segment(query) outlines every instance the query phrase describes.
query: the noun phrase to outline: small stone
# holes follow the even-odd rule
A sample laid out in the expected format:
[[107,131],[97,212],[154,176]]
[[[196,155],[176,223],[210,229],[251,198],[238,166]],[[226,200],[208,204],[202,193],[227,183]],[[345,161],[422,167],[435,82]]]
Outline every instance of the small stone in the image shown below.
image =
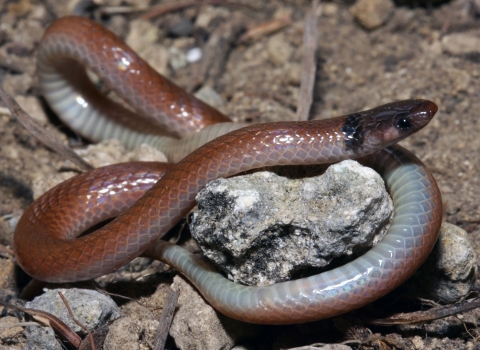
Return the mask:
[[367,29],[371,30],[379,27],[384,24],[391,15],[393,11],[394,7],[394,3],[390,0],[358,0],[354,5],[350,7],[350,12],[361,25]]
[[179,20],[179,21],[168,27],[167,31],[168,30],[169,34],[175,37],[182,37],[191,36],[194,28],[192,23],[191,23],[189,19],[183,18]]
[[291,19],[293,15],[293,8],[289,7],[281,7],[280,5],[274,13],[272,17],[272,18],[277,19],[286,19],[291,20]]
[[307,269],[325,267],[334,259],[366,251],[385,234],[393,209],[392,202],[379,175],[369,168],[363,167],[354,161],[345,161],[329,167],[324,175],[307,178],[288,178],[269,172],[261,172],[229,179],[220,179],[213,181],[197,195],[198,208],[192,214],[190,227],[193,236],[205,254],[234,281],[249,285],[265,285],[297,278]]
[[16,276],[15,264],[14,264],[13,260],[9,259],[0,259],[0,289],[6,290],[10,289],[14,290],[17,289]]
[[154,162],[168,162],[167,158],[162,152],[146,144],[142,144],[131,151],[127,153],[128,157],[133,161]]
[[167,48],[158,43],[161,35],[159,29],[148,21],[140,19],[137,19],[130,22],[130,31],[125,41],[138,55],[146,61],[158,72],[165,75],[168,71],[169,54]]
[[27,95],[28,91],[30,90],[33,83],[33,77],[25,72],[21,74],[6,74],[3,81],[3,87],[6,91],[12,95]]
[[19,21],[17,25],[17,29],[12,36],[12,41],[16,43],[20,44],[26,48],[29,52],[33,52],[42,36],[45,28],[43,23],[30,19],[28,20]]
[[125,150],[125,148],[121,142],[115,139],[111,139],[93,145],[89,145],[87,148],[77,150],[77,154],[83,157],[95,167],[97,168],[103,166],[122,162],[137,161],[152,161],[167,162],[166,158],[163,153],[145,144],[143,144],[129,152]]
[[467,296],[473,287],[477,273],[476,254],[468,238],[468,234],[460,228],[454,225],[447,223],[443,223],[440,230],[439,237],[436,244],[427,260],[413,277],[407,283],[406,287],[418,296],[445,303],[453,303],[458,301]]
[[194,63],[199,61],[202,57],[202,51],[200,48],[196,47],[189,49],[186,55],[186,58],[189,63]]
[[120,309],[110,297],[106,295],[92,290],[72,288],[70,289],[58,289],[50,290],[36,298],[31,302],[26,302],[26,308],[36,309],[48,312],[59,318],[78,334],[85,336],[86,334],[84,330],[72,320],[66,307],[58,292],[61,292],[66,299],[76,319],[89,329],[93,329],[110,321],[120,317]]
[[455,55],[460,55],[472,53],[476,53],[480,52],[480,38],[477,33],[477,35],[472,35],[464,33],[456,33],[444,36],[441,41],[442,51]]
[[107,140],[99,143],[90,145],[86,148],[77,150],[76,153],[85,159],[92,164],[95,168],[112,164],[122,161],[126,161],[130,160],[124,155],[127,153],[123,145],[120,141],[116,140]]
[[207,85],[205,85],[199,90],[195,93],[195,97],[212,106],[219,109],[225,107],[225,102],[222,98],[214,89]]
[[173,70],[178,70],[187,66],[188,63],[186,57],[185,53],[183,52],[179,49],[175,47],[170,47],[168,50],[169,58],[169,62]]
[[61,173],[56,173],[51,176],[46,178],[44,174],[36,174],[33,176],[32,187],[33,195],[33,199],[37,199],[47,191],[57,185],[74,176],[79,173],[73,172],[63,172]]
[[157,44],[153,44],[143,50],[139,53],[143,59],[149,63],[158,73],[165,75],[168,73],[169,53],[168,49],[161,45]]
[[231,349],[235,343],[244,338],[252,336],[258,329],[257,325],[248,324],[228,318],[216,312],[190,284],[181,276],[176,276],[171,288],[179,293],[177,308],[170,330],[170,334],[175,340],[177,347],[183,350],[210,350]]
[[25,16],[31,11],[32,7],[32,3],[28,0],[19,0],[21,1],[16,1],[7,5],[7,11],[15,15],[15,17],[20,18]]
[[452,68],[451,71],[454,81],[453,79],[452,89],[455,95],[456,94],[468,92],[468,89],[471,84],[472,78],[471,71],[459,70]]
[[[31,53],[30,55],[22,57],[11,53],[16,50],[12,49],[16,44],[10,42],[0,47],[0,60],[2,63],[2,65],[14,74],[6,74],[5,76],[7,77],[20,75],[20,73],[24,73],[28,75],[35,75],[36,68],[34,62],[31,57]],[[5,88],[5,81],[3,85]],[[5,37],[5,34],[1,35]],[[32,80],[31,78],[27,82]],[[3,30],[2,33],[5,33]]]
[[53,350],[62,350],[63,348],[59,341],[56,339],[55,334],[52,328],[46,327],[29,326],[25,328],[24,334],[27,339],[24,350],[46,350],[44,349]]
[[153,348],[155,334],[158,330],[159,322],[156,320],[145,320],[141,321],[129,317],[125,317],[115,321],[109,328],[109,332],[105,340],[103,348],[105,350],[119,350],[142,349],[149,349]]
[[300,86],[301,82],[301,78],[302,68],[301,64],[297,63],[288,63],[285,67],[286,77],[289,84],[296,86]]
[[339,12],[339,8],[338,4],[325,2],[322,6],[322,15],[324,15],[326,17],[332,17],[337,16],[338,12]]
[[220,19],[227,18],[231,18],[232,14],[227,8],[208,5],[199,7],[199,12],[195,21],[194,27],[208,29],[212,22]]
[[138,52],[144,50],[148,46],[157,42],[158,42],[160,36],[160,32],[158,28],[149,21],[141,19],[135,19],[130,22],[130,29],[125,41],[134,51]]
[[[7,341],[21,335],[24,331],[23,327],[19,326],[18,327],[14,326],[15,324],[20,323],[19,319],[13,316],[3,316],[1,319],[1,324],[4,325],[9,325],[12,327],[1,327],[0,330],[0,339],[4,341]],[[2,341],[0,341],[0,345],[2,345]]]
[[285,38],[285,36],[282,32],[271,37],[270,37],[267,43],[267,50],[269,59],[275,64],[280,66],[284,64],[289,60],[293,53],[294,49],[288,42]]
[[[108,28],[116,35],[120,37],[125,37],[128,35],[130,28],[130,19],[129,21],[126,17],[120,16],[112,16],[111,18],[110,16],[109,24]],[[82,15],[85,16],[89,16],[86,14]]]

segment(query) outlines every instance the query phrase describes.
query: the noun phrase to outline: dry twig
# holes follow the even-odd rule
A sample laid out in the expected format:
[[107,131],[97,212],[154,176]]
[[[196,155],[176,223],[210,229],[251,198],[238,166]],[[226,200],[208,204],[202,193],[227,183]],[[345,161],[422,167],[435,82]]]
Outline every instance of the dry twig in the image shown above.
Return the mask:
[[476,299],[462,301],[458,303],[436,307],[428,310],[408,313],[401,313],[385,318],[367,319],[363,319],[366,323],[378,325],[394,325],[411,324],[431,321],[469,311],[474,309],[480,307],[480,298],[474,298]]
[[154,350],[159,350],[164,349],[167,338],[169,331],[173,318],[177,304],[179,293],[169,288],[167,294],[160,321],[159,327],[156,334],[154,341]]
[[146,12],[139,18],[146,19],[150,19],[158,17],[170,12],[178,11],[188,7],[197,6],[208,5],[231,6],[241,6],[253,9],[257,9],[257,7],[252,5],[237,2],[222,0],[203,0],[199,1],[198,0],[194,1],[188,1],[179,3],[175,2],[167,4],[160,4],[151,8]]
[[5,303],[0,300],[0,305],[5,307],[26,313],[32,316],[36,320],[50,327],[58,334],[63,338],[72,344],[76,348],[80,347],[81,339],[70,327],[68,327],[65,323],[55,316],[51,314],[44,311],[33,309],[26,308],[19,306]]
[[320,16],[322,8],[319,0],[314,0],[312,6],[312,11],[307,14],[305,22],[304,42],[304,46],[302,64],[302,72],[300,89],[299,94],[299,100],[297,106],[297,120],[308,120],[311,107],[313,100],[313,93],[316,71],[316,57],[319,37],[317,23]]
[[232,45],[237,39],[240,32],[243,28],[243,23],[238,16],[233,16],[230,20],[224,23],[211,33],[211,35],[207,43],[203,48],[203,52],[200,69],[198,73],[198,78],[193,79],[196,86],[208,84],[217,89],[217,82],[224,73],[228,57],[231,51]]
[[[104,343],[109,331],[109,325],[105,324],[95,329],[95,330],[92,334],[93,339],[94,337],[94,346],[96,346],[100,349],[102,349]],[[96,349],[92,348],[92,343],[90,339],[84,338],[82,341],[78,350],[94,350]]]
[[64,303],[66,307],[70,317],[73,321],[87,333],[90,340],[92,350],[96,350],[95,344],[94,341],[92,334],[88,328],[76,319],[66,299],[63,294],[59,291],[58,294]]
[[278,31],[283,28],[292,23],[291,16],[289,15],[284,17],[278,18],[272,20],[251,28],[239,38],[238,42],[241,43],[258,40],[260,38]]
[[83,170],[90,170],[94,168],[71,149],[62,143],[54,134],[40,126],[29,114],[25,112],[11,96],[0,87],[0,99],[8,108],[12,114],[29,132],[46,146],[69,160]]

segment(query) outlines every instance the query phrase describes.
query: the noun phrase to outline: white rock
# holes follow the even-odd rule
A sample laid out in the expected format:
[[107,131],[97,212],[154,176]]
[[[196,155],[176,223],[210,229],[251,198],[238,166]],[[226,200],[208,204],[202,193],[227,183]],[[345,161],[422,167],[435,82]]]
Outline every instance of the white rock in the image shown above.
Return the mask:
[[346,161],[329,167],[324,175],[309,178],[291,179],[268,172],[259,172],[249,175],[213,181],[197,197],[198,207],[192,215],[190,228],[194,237],[206,255],[225,271],[230,279],[248,285],[265,285],[297,278],[307,270],[324,267],[337,258],[350,258],[354,255],[367,250],[382,237],[386,231],[393,209],[392,203],[380,176],[371,169],[364,167],[353,161]]
[[408,283],[406,287],[418,296],[429,299],[446,303],[453,303],[463,299],[469,294],[473,287],[477,272],[477,261],[474,249],[468,238],[468,234],[462,229],[454,225],[447,223],[443,223],[440,231],[438,240],[432,252],[425,263]]

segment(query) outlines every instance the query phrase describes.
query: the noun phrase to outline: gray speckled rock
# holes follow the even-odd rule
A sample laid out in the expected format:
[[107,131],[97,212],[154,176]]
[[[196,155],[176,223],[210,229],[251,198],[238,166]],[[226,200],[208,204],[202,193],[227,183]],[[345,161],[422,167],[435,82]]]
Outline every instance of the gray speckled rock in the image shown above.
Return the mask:
[[65,323],[74,331],[82,336],[86,335],[85,331],[72,320],[64,303],[58,294],[60,291],[66,299],[76,319],[89,329],[94,329],[108,321],[113,320],[120,317],[120,310],[113,300],[108,296],[92,290],[72,288],[70,289],[58,289],[50,290],[36,298],[31,302],[26,303],[26,308],[36,309],[48,312],[59,318]]
[[231,280],[250,285],[265,285],[296,278],[307,269],[325,267],[335,258],[351,256],[366,251],[384,235],[391,217],[393,205],[380,176],[371,169],[362,166],[354,161],[345,161],[328,168],[324,175],[293,180],[270,172],[259,172],[249,175],[213,181],[197,197],[198,207],[191,217],[191,228],[192,234],[206,255],[225,271]]
[[468,234],[462,229],[454,225],[447,223],[443,223],[440,232],[438,240],[432,252],[425,263],[408,283],[406,287],[418,296],[446,303],[453,303],[458,301],[467,296],[470,292],[475,281],[477,271],[476,254],[471,244],[468,239]]
[[24,350],[61,350],[62,346],[55,336],[53,329],[49,327],[43,327],[29,326],[25,328],[24,334],[27,339]]

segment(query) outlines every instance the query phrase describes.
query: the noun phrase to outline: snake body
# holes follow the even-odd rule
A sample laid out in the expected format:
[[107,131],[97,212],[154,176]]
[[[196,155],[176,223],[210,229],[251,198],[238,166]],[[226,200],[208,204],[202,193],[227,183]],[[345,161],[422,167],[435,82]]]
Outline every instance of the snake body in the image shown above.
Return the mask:
[[[85,65],[99,75],[144,117],[156,108],[155,103],[167,111],[154,111],[158,117],[151,123],[166,125],[173,136],[192,137],[187,149],[199,147],[175,165],[152,163],[125,163],[97,169],[68,180],[49,191],[31,205],[19,221],[14,238],[14,246],[18,262],[26,272],[35,278],[51,282],[69,282],[89,279],[111,272],[142,254],[160,259],[184,274],[216,309],[231,317],[248,322],[278,324],[307,322],[337,315],[360,307],[389,292],[408,278],[423,262],[434,245],[440,228],[442,209],[440,192],[431,174],[415,156],[394,143],[425,127],[437,110],[435,103],[424,100],[410,100],[391,103],[366,111],[326,120],[268,123],[242,127],[228,122],[228,118],[185,93],[162,77],[158,78],[152,69],[127,49],[123,43],[100,26],[86,19],[73,17],[57,21],[46,32],[39,55],[39,73],[46,97],[58,113],[67,110],[70,116],[82,117],[88,112],[107,118],[111,108],[102,109],[101,95],[86,91],[88,84],[79,64]],[[384,239],[366,254],[343,266],[314,276],[264,287],[241,286],[230,282],[199,259],[181,248],[158,240],[194,207],[196,194],[211,180],[266,166],[330,163],[352,158],[372,167],[381,174],[393,199],[395,208],[393,221]],[[102,123],[126,140],[140,140],[145,131],[148,138],[153,136],[152,127],[137,126],[132,137],[124,126],[130,123],[122,115],[132,116],[132,112],[115,105],[113,116],[118,121]],[[119,81],[132,79],[133,75],[140,76],[141,87],[165,83],[171,94],[158,96],[160,103],[147,92],[137,92],[136,88],[120,86]],[[162,119],[174,109],[173,119],[182,113],[184,122],[193,113],[193,124],[200,124],[209,136],[197,136],[185,126],[170,126],[171,122]],[[102,51],[127,53],[130,72],[123,78],[114,76],[128,71],[120,56],[112,55],[110,64]],[[107,218],[117,216],[113,221],[91,234],[77,238],[83,231]],[[66,68],[70,64],[81,78],[81,83],[69,76]],[[89,52],[86,47],[76,48],[77,41],[89,43],[89,50],[100,47],[104,50]],[[226,134],[214,138],[217,122]],[[105,43],[113,40],[115,49],[105,49]],[[124,96],[129,90],[135,96]],[[89,130],[82,133],[92,138]],[[203,126],[202,115],[208,120]],[[113,77],[102,77],[105,72]],[[89,102],[90,95],[96,102]]]

